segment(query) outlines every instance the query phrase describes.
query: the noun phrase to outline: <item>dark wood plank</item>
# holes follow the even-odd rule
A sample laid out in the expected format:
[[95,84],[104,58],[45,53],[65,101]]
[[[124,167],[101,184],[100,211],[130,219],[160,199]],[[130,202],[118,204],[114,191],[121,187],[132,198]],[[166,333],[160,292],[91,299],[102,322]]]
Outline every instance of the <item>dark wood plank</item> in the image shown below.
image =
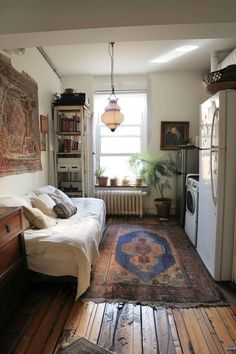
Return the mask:
[[94,303],[94,304],[90,317],[89,322],[87,327],[86,332],[84,337],[87,339],[89,339],[93,325],[95,318],[97,312],[98,304]]
[[118,317],[120,312],[123,307],[123,304],[115,303],[117,304],[106,304],[102,325],[101,331],[99,337],[98,344],[102,347],[112,351],[115,345],[115,333],[117,326]]
[[61,311],[62,307],[64,306],[66,297],[66,293],[64,291],[60,291],[54,299],[46,315],[40,324],[37,330],[33,336],[31,341],[25,352],[25,354],[41,354],[41,353],[50,334],[51,330],[52,327],[57,320],[58,316]]
[[181,309],[173,309],[172,312],[174,317],[176,329],[178,333],[178,335],[182,350],[184,354],[193,354],[194,352],[192,345],[191,340],[188,333],[184,320],[182,316]]
[[151,354],[158,353],[158,347],[156,334],[154,317],[153,308],[152,308],[148,306],[142,306],[142,336],[143,354]]
[[220,341],[223,345],[224,348],[228,347],[232,347],[235,345],[233,340],[232,339],[219,314],[216,309],[217,308],[212,307],[210,308],[206,308],[205,310],[209,319],[210,320],[215,331]]
[[216,309],[220,316],[225,326],[233,340],[236,345],[236,322],[235,320],[229,311],[227,307],[219,307]]
[[78,300],[73,304],[73,305],[70,312],[65,324],[62,332],[58,341],[57,345],[55,349],[55,353],[59,352],[60,351],[67,346],[73,342],[73,337],[76,330],[78,326],[80,318],[82,314],[84,303]]
[[133,317],[134,317],[133,313],[133,309],[134,305],[132,304],[125,304],[121,311],[121,312],[118,319],[117,328],[115,334],[115,343],[114,352],[121,354],[132,354],[133,350]]
[[133,354],[142,354],[142,336],[141,317],[141,306],[139,305],[134,305],[133,312]]
[[209,319],[205,310],[205,308],[200,308],[200,310],[207,326],[216,345],[218,350],[220,353],[224,353],[225,352],[223,348],[222,344],[219,339],[214,329],[210,320]]
[[49,309],[54,298],[54,294],[50,293],[44,299],[40,304],[40,305],[34,316],[25,331],[23,335],[19,341],[14,351],[14,354],[21,354],[25,352],[28,346],[41,323],[45,317]]
[[104,312],[105,307],[105,303],[101,303],[97,305],[96,311],[92,325],[91,330],[89,334],[88,338],[91,342],[96,343],[98,342],[98,339],[102,324]]
[[182,350],[179,339],[177,331],[175,324],[174,317],[171,309],[168,309],[166,310],[170,327],[171,331],[171,333],[173,340],[175,351],[177,354],[181,354],[183,353]]
[[73,339],[76,340],[80,337],[85,337],[86,333],[91,317],[94,307],[96,307],[96,304],[92,302],[85,302],[84,304],[83,311],[81,315],[80,320],[78,324],[78,326],[75,332],[74,337]]
[[159,353],[162,354],[174,354],[175,352],[172,335],[171,336],[171,331],[167,315],[166,310],[161,308],[157,308],[154,312],[155,318],[157,335],[158,339],[158,343]]
[[49,336],[42,352],[42,354],[52,354],[56,345],[57,342],[60,334],[62,330],[68,315],[74,301],[74,300],[71,296],[67,298],[65,303],[61,310],[56,322],[52,328]]
[[221,353],[222,353],[222,349],[221,351],[219,351],[219,347],[216,344],[214,338],[213,338],[208,326],[207,325],[203,316],[200,308],[195,308],[194,311],[204,337],[209,349],[210,353],[214,354]]
[[200,326],[198,322],[197,318],[195,314],[194,309],[188,309],[182,309],[182,313],[188,332],[190,338],[194,349],[194,352],[199,353],[209,354],[210,352],[208,345],[205,339]]

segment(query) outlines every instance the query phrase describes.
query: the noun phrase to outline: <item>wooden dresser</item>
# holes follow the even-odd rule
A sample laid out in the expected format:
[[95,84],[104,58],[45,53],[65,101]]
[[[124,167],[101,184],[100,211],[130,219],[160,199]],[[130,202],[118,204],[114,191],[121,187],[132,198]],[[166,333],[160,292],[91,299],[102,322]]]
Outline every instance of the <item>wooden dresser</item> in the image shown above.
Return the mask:
[[17,309],[21,301],[26,294],[28,287],[28,281],[24,245],[22,231],[22,212],[21,208],[15,207],[7,207],[5,208],[0,208],[0,330],[4,328],[6,324]]

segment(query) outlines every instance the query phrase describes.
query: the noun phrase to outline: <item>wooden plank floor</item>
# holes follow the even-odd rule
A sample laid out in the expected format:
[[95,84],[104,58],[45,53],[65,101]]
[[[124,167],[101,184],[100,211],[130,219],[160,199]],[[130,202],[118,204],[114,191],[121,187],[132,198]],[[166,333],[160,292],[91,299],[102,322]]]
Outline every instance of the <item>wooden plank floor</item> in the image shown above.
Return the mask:
[[[225,295],[229,295],[230,306],[220,307],[170,308],[142,306],[125,303],[102,303],[98,304],[91,302],[74,301],[75,293],[75,285],[58,283],[36,284],[3,333],[0,333],[0,354],[56,354],[82,336],[116,354],[151,354],[158,353],[162,354],[185,353],[215,354],[220,353],[236,353],[236,312],[235,289],[225,288]],[[161,224],[156,218],[149,217],[143,219],[125,218],[109,218],[107,223],[115,223],[119,222]],[[172,219],[169,224],[174,224],[176,220]]]
[[23,304],[15,318],[5,332],[0,335],[0,354],[10,353],[19,354],[46,354],[59,353],[61,349],[72,343],[80,337],[84,337],[115,353],[130,354],[148,354],[159,353],[163,354],[182,353],[232,353],[236,345],[236,318],[230,307],[165,308],[159,307],[154,308],[147,306],[119,303],[102,303],[98,304],[91,302],[74,301],[74,292],[69,284],[62,287],[54,285],[40,289],[41,295],[40,300],[38,290],[32,293],[27,301]]

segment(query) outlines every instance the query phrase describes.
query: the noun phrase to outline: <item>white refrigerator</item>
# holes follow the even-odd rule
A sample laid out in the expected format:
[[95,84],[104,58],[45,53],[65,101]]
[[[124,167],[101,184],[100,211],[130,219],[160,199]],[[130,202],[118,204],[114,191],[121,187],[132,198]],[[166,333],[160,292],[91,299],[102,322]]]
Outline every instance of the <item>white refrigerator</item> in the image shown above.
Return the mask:
[[211,275],[217,281],[225,281],[232,280],[234,236],[234,227],[236,196],[236,90],[225,90],[219,92],[210,98],[200,106],[199,169],[199,208],[198,221],[197,250],[199,254]]

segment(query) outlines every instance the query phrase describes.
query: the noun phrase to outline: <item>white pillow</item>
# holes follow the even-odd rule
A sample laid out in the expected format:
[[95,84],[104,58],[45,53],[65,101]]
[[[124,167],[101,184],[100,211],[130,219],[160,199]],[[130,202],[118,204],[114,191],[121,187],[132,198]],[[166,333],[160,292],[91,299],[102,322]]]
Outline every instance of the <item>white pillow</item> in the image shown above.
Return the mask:
[[[31,199],[27,196],[10,196],[8,197],[4,197],[0,198],[0,207],[20,207],[24,206],[29,208],[32,207],[30,200]],[[22,226],[23,230],[30,228],[30,224],[26,217],[25,217],[23,213]]]
[[34,226],[39,229],[49,228],[51,226],[55,226],[57,222],[56,221],[55,219],[47,216],[40,210],[37,208],[30,208],[23,206],[23,211],[29,222]]
[[52,217],[57,218],[57,214],[54,212],[53,208],[56,204],[51,197],[47,194],[43,194],[36,197],[31,198],[31,200],[33,207],[40,209],[45,215]]
[[74,204],[72,200],[62,191],[58,189],[55,189],[54,193],[52,194],[54,194],[60,198],[60,200],[61,198],[63,202],[68,203],[74,206]]
[[51,185],[46,185],[48,186],[44,186],[36,189],[32,192],[35,193],[37,195],[47,194],[50,193],[54,193],[56,188],[55,187]]

